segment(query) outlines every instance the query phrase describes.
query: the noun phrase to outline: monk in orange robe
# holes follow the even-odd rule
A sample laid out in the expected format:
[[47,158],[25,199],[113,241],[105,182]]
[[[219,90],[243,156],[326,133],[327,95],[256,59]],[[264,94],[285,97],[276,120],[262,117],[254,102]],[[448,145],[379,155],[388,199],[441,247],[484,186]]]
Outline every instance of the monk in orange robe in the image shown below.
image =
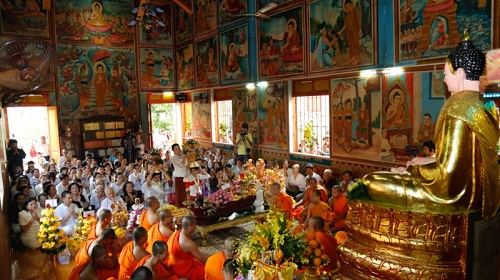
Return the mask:
[[310,203],[309,197],[310,197],[311,192],[317,189],[320,190],[321,194],[321,201],[326,202],[328,201],[328,198],[326,190],[320,185],[319,186],[316,178],[311,176],[308,180],[308,187],[307,187],[303,197],[300,201],[293,206],[293,211],[292,215],[297,219],[300,221],[302,221],[306,218],[307,214],[307,209]]
[[208,258],[205,267],[205,280],[224,280],[222,272],[223,267],[224,263],[227,259],[234,259],[236,256],[236,249],[237,251],[235,239],[233,237],[229,237],[225,239],[223,251],[220,252],[213,255]]
[[116,277],[116,264],[112,257],[108,253],[107,247],[101,244],[98,244],[93,247],[91,254],[91,259],[85,263],[78,265],[74,267],[68,279],[75,280],[80,280],[94,279],[107,280],[105,279]]
[[[313,217],[318,216],[324,219],[327,223],[332,220],[332,216],[333,214],[331,211],[330,206],[326,203],[320,200],[321,194],[322,193],[318,190],[314,190],[311,192],[310,199],[310,204],[308,208],[308,211],[306,219],[304,223],[304,225],[307,229],[308,221]],[[326,223],[327,227],[324,229],[329,229],[327,224]]]
[[143,258],[149,254],[143,247],[147,240],[147,230],[142,227],[136,227],[132,233],[133,237],[133,241],[128,242],[123,248],[120,254],[118,261],[120,265],[120,268],[118,280],[129,279],[131,275],[136,268],[139,261]]
[[144,266],[141,266],[137,268],[131,276],[130,279],[133,280],[154,280],[153,276],[153,272],[149,268]]
[[159,218],[157,213],[155,212],[159,209],[160,205],[158,199],[155,197],[150,197],[146,200],[146,204],[148,208],[141,213],[140,220],[140,226],[146,228],[144,229],[149,230],[151,228],[153,224],[159,222]]
[[179,280],[179,278],[175,275],[170,272],[163,263],[167,259],[168,255],[168,249],[167,244],[163,241],[159,240],[154,242],[152,246],[153,254],[145,257],[141,259],[138,263],[137,268],[144,266],[148,267],[153,273],[153,279]]
[[329,227],[336,232],[344,229],[346,216],[347,216],[348,210],[347,198],[342,192],[342,190],[340,186],[337,185],[332,188],[332,197],[329,202],[331,208],[333,208],[333,214],[332,219],[329,223]]
[[274,209],[280,209],[283,213],[285,217],[289,219],[292,218],[293,199],[288,195],[284,192],[282,190],[281,185],[279,182],[275,182],[271,187],[270,192],[271,197],[274,198],[273,205]]
[[337,267],[337,255],[336,251],[337,247],[337,242],[335,238],[329,234],[325,233],[324,229],[325,225],[324,219],[318,216],[310,218],[308,226],[309,230],[314,231],[317,239],[319,239],[319,243],[324,246],[324,253],[329,257],[330,261],[328,265],[321,268],[320,270],[323,271],[329,272],[333,270]]
[[[102,232],[100,236],[96,239],[87,239],[86,241],[80,249],[75,257],[75,261],[77,265],[81,264],[86,263],[90,260],[90,257],[93,247],[98,244],[102,244],[108,248],[111,254],[111,255],[115,260],[118,265],[117,257],[118,245],[115,245],[116,236],[113,229],[107,229]],[[119,274],[116,272],[116,276]]]
[[154,224],[148,232],[148,242],[147,251],[152,254],[153,243],[158,240],[164,241],[165,243],[168,242],[169,237],[173,234],[173,216],[171,210],[161,210],[159,216],[160,222]]
[[208,258],[202,254],[198,249],[195,243],[191,239],[190,235],[196,230],[196,222],[193,216],[184,216],[182,223],[182,227],[181,231],[175,231],[168,241],[169,253],[168,265],[170,266],[172,272],[180,278],[187,278],[191,280],[201,280],[204,278],[205,270],[205,264]]
[[94,239],[98,238],[105,229],[107,229],[111,222],[112,218],[112,213],[110,210],[106,209],[103,208],[98,211],[98,221],[93,223],[90,228],[88,232],[87,240],[90,239]]

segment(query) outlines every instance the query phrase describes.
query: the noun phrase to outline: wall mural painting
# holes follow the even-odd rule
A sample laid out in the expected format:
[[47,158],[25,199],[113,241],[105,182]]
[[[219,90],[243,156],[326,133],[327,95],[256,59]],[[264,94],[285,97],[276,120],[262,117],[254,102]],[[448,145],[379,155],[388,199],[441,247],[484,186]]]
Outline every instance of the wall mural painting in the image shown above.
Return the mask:
[[332,142],[330,153],[335,156],[354,157],[376,160],[380,159],[380,144],[378,140],[380,137],[380,119],[381,115],[380,108],[381,101],[380,82],[380,77],[373,77],[371,78],[362,78],[342,79],[332,80],[331,87],[332,91],[331,98],[331,102]]
[[399,32],[399,43],[395,43],[399,49],[399,61],[409,61],[428,58],[441,57],[448,55],[457,46],[461,39],[464,29],[468,28],[471,32],[471,38],[477,48],[486,51],[490,49],[492,44],[492,10],[493,1],[489,0],[477,1],[448,1],[432,0],[426,1],[404,0],[398,0],[399,18],[396,22],[397,29],[396,32]]
[[142,90],[161,89],[175,89],[174,80],[174,74],[173,51],[172,49],[143,48],[142,48],[140,49],[141,81],[140,86]]
[[230,22],[244,18],[244,17],[237,16],[248,13],[248,0],[220,0],[219,9],[219,25],[224,25]]
[[219,62],[218,58],[217,37],[214,36],[205,40],[196,43],[196,75],[196,84],[198,87],[213,86],[219,84],[219,73],[218,66]]
[[99,115],[110,115],[127,117],[137,115],[137,81],[135,71],[135,52],[131,49],[122,49],[86,46],[58,44],[57,48],[58,58],[58,78],[59,104],[62,119],[76,119]]
[[413,118],[414,74],[412,73],[401,74],[401,75],[392,76],[382,75],[382,112],[380,140],[381,160],[395,162],[405,164],[412,159],[407,147],[413,145]]
[[[177,44],[193,39],[193,15],[188,14],[184,9],[177,5],[174,5],[174,18],[176,23],[175,36],[176,41],[174,42]],[[191,7],[191,2],[190,0],[188,6]]]
[[292,1],[293,0],[258,0],[257,3],[257,10],[262,8],[271,3],[275,3],[279,5],[284,4],[284,3]]
[[249,90],[245,88],[239,89],[233,89],[233,127],[234,135],[233,143],[234,143],[236,135],[241,132],[241,127],[243,123],[247,123],[249,126],[249,131],[252,135],[255,144],[258,138],[259,132],[259,120],[257,116],[257,92],[255,89]]
[[59,41],[88,43],[96,45],[112,46],[133,45],[134,41],[134,27],[128,24],[133,18],[131,1],[81,0],[55,0],[55,15],[56,37]]
[[153,44],[167,46],[173,46],[172,27],[172,4],[159,4],[152,6],[152,9],[160,8],[164,12],[156,12],[155,20],[161,21],[165,26],[154,25],[148,30],[142,27],[139,27],[139,42],[142,44]]
[[195,36],[197,37],[204,34],[217,29],[217,15],[216,0],[196,0],[194,4],[195,24]]
[[288,117],[287,108],[288,104],[287,99],[287,93],[285,84],[272,84],[265,88],[258,88],[257,93],[258,91],[258,118],[260,131],[257,143],[259,146],[266,147],[284,149],[288,149],[288,128],[287,115]]
[[220,55],[221,83],[224,85],[244,82],[249,80],[249,68],[248,45],[248,25],[245,24],[239,27],[220,33],[220,38],[219,42],[220,46]]
[[177,48],[176,53],[177,80],[177,84],[178,90],[190,89],[195,87],[194,52],[193,47],[193,43],[183,47]]
[[374,64],[373,41],[373,21],[372,14],[373,8],[371,2],[361,0],[331,0],[325,1],[317,0],[309,4],[309,33],[310,34],[309,46],[310,73],[355,66],[362,66]]
[[198,92],[192,94],[192,105],[193,123],[192,130],[195,138],[205,140],[211,140],[211,110],[210,97],[208,92]]
[[259,59],[260,63],[259,68],[260,78],[266,78],[287,75],[300,74],[304,73],[304,67],[303,22],[303,6],[299,7],[276,14],[269,20],[259,20],[259,28],[260,32],[259,39]]
[[48,10],[42,9],[44,0],[28,0],[24,1],[14,0],[2,0],[0,3],[2,13],[1,28],[3,34],[14,34],[35,36],[49,38]]

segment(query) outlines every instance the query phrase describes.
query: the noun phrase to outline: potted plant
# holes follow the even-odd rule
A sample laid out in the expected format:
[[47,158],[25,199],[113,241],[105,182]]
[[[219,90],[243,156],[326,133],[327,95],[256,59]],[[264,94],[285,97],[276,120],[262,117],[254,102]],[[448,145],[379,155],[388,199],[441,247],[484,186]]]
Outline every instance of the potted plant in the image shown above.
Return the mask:
[[227,124],[225,122],[221,122],[223,123],[220,123],[219,128],[220,141],[222,142],[226,142],[225,139],[227,135],[227,132],[229,128]]

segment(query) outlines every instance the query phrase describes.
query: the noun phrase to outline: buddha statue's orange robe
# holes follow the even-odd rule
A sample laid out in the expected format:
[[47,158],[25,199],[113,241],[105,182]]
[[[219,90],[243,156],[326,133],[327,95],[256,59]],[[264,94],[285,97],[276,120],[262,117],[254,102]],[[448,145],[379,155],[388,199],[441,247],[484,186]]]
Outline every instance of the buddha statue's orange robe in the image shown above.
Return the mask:
[[[342,194],[335,200],[335,202],[333,205],[333,215],[332,220],[335,219],[348,212],[348,207],[346,195]],[[343,229],[345,225],[345,217],[335,222],[334,227],[334,229],[338,231],[339,230]]]
[[149,209],[147,209],[143,211],[140,216],[140,226],[145,228],[145,229],[149,231],[149,230],[152,226],[149,222],[147,216],[147,212],[148,214]]
[[321,268],[321,271],[324,271],[329,272],[337,267],[337,253],[336,251],[337,247],[337,243],[336,238],[332,236],[323,232],[316,232],[316,238],[319,239],[320,244],[323,245],[324,249],[324,253],[330,258],[330,261],[328,265]]
[[165,242],[166,244],[170,238],[163,235],[160,230],[160,223],[155,223],[148,231],[148,245],[146,249],[148,252],[152,254],[152,249],[154,242],[160,240]]
[[204,278],[205,270],[205,265],[195,258],[191,253],[182,251],[182,248],[180,247],[179,240],[181,232],[177,230],[170,238],[168,242],[169,254],[169,258],[168,263],[170,267],[172,272],[180,278],[187,278],[191,280],[201,280]]
[[[161,262],[160,262],[154,267],[154,271],[156,275],[156,279],[176,280],[180,279],[179,278],[171,272],[166,269],[165,265]],[[149,255],[141,259],[138,263],[135,269],[136,269],[141,266],[143,266],[146,262],[148,260],[153,256]]]
[[131,274],[135,271],[135,269],[137,266],[138,262],[135,258],[133,254],[134,245],[133,241],[129,241],[123,248],[120,254],[118,262],[119,262],[120,268],[119,272],[118,277],[119,280],[126,279],[130,279]]
[[85,263],[86,263],[91,260],[89,254],[88,256],[88,251],[95,238],[91,239],[87,239],[80,248],[76,256],[75,257],[75,263],[78,265]]
[[[99,279],[102,280],[114,279],[117,275],[116,274],[116,270],[100,269],[99,269],[95,271]],[[79,280],[80,278],[80,274],[87,265],[90,265],[91,261],[92,260],[88,260],[88,261],[82,264],[75,266],[71,272],[70,277],[69,275],[68,279],[75,280]]]
[[209,257],[206,263],[205,268],[205,280],[224,280],[224,278],[222,272],[223,265],[226,259],[224,252],[219,252]]
[[97,224],[99,222],[95,221],[90,227],[88,233],[87,240],[92,239],[96,239],[98,237],[96,232]]

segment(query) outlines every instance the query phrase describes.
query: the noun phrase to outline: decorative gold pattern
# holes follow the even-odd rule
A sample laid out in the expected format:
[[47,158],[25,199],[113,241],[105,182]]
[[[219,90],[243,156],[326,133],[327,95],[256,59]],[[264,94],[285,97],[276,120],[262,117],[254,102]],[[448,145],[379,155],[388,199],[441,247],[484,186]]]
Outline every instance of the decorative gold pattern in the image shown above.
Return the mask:
[[459,214],[439,215],[407,212],[385,208],[364,202],[356,201],[349,201],[350,210],[345,224],[350,237],[338,248],[341,266],[341,275],[336,279],[346,279],[344,277],[351,279],[371,279],[375,278],[384,279],[464,279],[467,237],[468,214]]

